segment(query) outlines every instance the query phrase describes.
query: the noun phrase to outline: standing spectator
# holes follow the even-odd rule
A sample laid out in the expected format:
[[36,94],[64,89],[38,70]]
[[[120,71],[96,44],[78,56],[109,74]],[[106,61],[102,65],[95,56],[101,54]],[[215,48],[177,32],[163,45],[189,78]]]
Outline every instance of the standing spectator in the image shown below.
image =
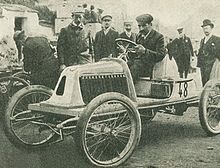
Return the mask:
[[139,30],[139,34],[137,35],[137,39],[136,41],[138,45],[135,47],[137,55],[133,62],[129,67],[130,67],[131,74],[135,83],[140,76],[144,76],[152,78],[153,76],[153,69],[155,64],[159,62],[164,58],[166,53],[165,52],[164,39],[163,35],[158,32],[152,28],[152,24],[153,18],[150,14],[145,14],[138,16],[136,19],[138,24]]
[[90,23],[97,23],[98,21],[98,15],[95,11],[95,9],[94,5],[91,5],[90,10]]
[[101,20],[103,11],[105,10],[98,8],[97,11],[98,9],[97,15],[98,13],[98,23],[99,23],[103,22]]
[[182,27],[181,27],[177,29],[177,30],[179,34],[179,38],[176,38],[173,42],[176,48],[176,54],[174,58],[175,58],[178,68],[180,78],[187,78],[190,66],[190,62],[191,58],[193,55],[193,49],[192,44],[190,38],[185,35]]
[[15,31],[13,38],[15,42],[18,53],[18,60],[19,64],[22,58],[22,47],[21,43],[14,37],[18,37],[16,36],[22,31],[16,30],[18,31]]
[[[215,37],[212,33],[214,26],[214,24],[209,19],[205,19],[202,26],[205,37],[201,40],[200,45],[198,56],[198,59],[197,66],[200,67],[202,80],[203,87],[210,78],[210,74],[213,67],[212,78],[216,77],[215,76],[215,72],[219,71],[219,67],[220,51],[220,38],[216,36]],[[215,66],[215,69],[213,65],[213,63]]]
[[14,37],[14,39],[20,42],[20,43],[23,47],[23,57],[24,69],[26,72],[30,72],[31,76],[31,83],[34,84],[44,85],[51,88],[54,88],[57,82],[58,78],[58,68],[59,70],[58,60],[55,58],[54,53],[48,41],[45,37],[28,37],[23,30],[18,33],[18,31]]
[[82,6],[84,10],[84,12],[82,22],[85,24],[89,22],[90,18],[90,12],[88,8],[88,5],[86,3],[82,5]]
[[83,30],[83,25],[82,23],[83,11],[79,9],[81,8],[77,8],[72,14],[73,21],[66,27],[61,29],[61,31],[58,38],[57,48],[57,52],[60,66],[60,71],[61,71],[67,66],[88,63],[91,56],[87,54],[88,48],[89,48],[87,38],[85,37],[85,33]]
[[169,39],[169,42],[167,44],[166,49],[167,47],[167,52],[169,56],[169,58],[170,60],[175,57],[176,51],[175,53],[176,49],[175,51],[175,46],[173,42],[173,39]]
[[94,44],[95,61],[97,62],[98,61],[102,58],[107,57],[111,57],[111,56],[115,57],[116,55],[116,48],[115,39],[117,39],[119,34],[118,33],[118,32],[114,30],[111,26],[112,22],[112,16],[110,15],[104,15],[102,18],[102,22],[103,30],[100,31],[96,33]]
[[124,38],[130,40],[134,42],[136,42],[136,34],[132,32],[132,28],[133,24],[132,21],[125,21],[124,24],[124,32],[122,32],[119,36],[120,38]]

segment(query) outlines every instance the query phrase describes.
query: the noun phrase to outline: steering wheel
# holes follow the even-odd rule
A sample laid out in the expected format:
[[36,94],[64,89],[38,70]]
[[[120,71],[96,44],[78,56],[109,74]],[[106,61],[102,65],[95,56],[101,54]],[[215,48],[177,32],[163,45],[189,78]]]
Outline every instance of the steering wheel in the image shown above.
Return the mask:
[[[134,42],[130,40],[122,38],[117,38],[115,41],[115,42],[117,46],[122,52],[118,57],[118,58],[122,59],[126,62],[128,62],[129,57],[128,54],[129,53],[136,53],[134,49],[135,45],[136,46],[138,45]],[[123,45],[124,44],[126,45]]]

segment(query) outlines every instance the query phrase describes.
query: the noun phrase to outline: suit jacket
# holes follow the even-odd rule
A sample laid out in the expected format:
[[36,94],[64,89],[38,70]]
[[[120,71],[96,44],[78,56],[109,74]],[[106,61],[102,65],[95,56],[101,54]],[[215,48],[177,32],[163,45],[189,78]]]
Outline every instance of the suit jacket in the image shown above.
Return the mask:
[[190,59],[193,54],[193,49],[192,44],[190,38],[184,35],[184,37],[182,38],[178,38],[174,39],[173,43],[175,48],[175,54],[173,55],[178,67],[179,72],[183,72],[185,70],[189,69],[190,65]]
[[176,38],[173,42],[174,46],[175,44],[175,49],[176,51],[174,57],[177,61],[177,58],[180,63],[182,63],[183,62],[189,64],[190,62],[190,58],[193,54],[193,49],[192,44],[190,38],[184,35],[184,37],[182,38]]
[[204,44],[205,38],[202,39],[200,43],[200,46],[198,54],[198,59],[197,66],[200,67],[212,67],[213,64],[216,58],[219,58],[220,60],[220,38],[216,36],[212,35],[209,40],[205,43]]
[[168,43],[166,47],[168,51],[169,58],[172,59],[174,56],[175,58],[176,52],[175,46],[173,42],[169,42],[171,43]]
[[80,62],[81,56],[80,54],[83,52],[87,51],[87,50],[89,47],[89,45],[85,37],[85,32],[82,30],[78,36],[76,33],[77,26],[71,24],[66,27],[61,29],[61,31],[58,38],[57,47],[57,52],[60,65],[64,64],[67,66],[68,66],[81,63]]
[[145,67],[147,68],[143,69],[145,75],[148,76],[152,76],[153,67],[157,62],[162,61],[166,54],[166,52],[164,44],[164,39],[163,35],[158,32],[154,30],[151,30],[151,31],[147,37],[144,37],[144,35],[139,33],[137,37],[136,43],[139,44],[143,45],[145,47],[146,51],[141,57],[142,61],[146,66]]
[[111,53],[114,58],[117,54],[116,49],[115,39],[117,39],[119,35],[115,30],[111,29],[110,29],[108,33],[105,35],[103,30],[100,31],[96,33],[94,44],[94,47],[95,61],[99,61],[102,58],[108,57]]
[[173,42],[176,47],[176,52],[177,56],[184,57],[189,57],[193,55],[193,49],[192,44],[190,38],[184,35],[184,37],[182,38],[178,38],[174,39],[174,41]]
[[124,32],[120,34],[119,37],[122,38],[130,40],[134,42],[136,42],[136,34],[132,32],[130,37],[127,36],[126,32]]

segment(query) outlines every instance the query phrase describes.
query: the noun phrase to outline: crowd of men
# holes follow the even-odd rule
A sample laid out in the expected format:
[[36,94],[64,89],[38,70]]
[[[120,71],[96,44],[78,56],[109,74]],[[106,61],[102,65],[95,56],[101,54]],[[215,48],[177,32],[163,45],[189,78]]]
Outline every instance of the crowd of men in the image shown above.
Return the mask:
[[[198,53],[196,54],[197,58],[197,67],[199,67],[200,68],[203,87],[205,85],[208,80],[213,79],[220,78],[220,66],[219,62],[220,56],[220,38],[212,34],[214,26],[214,25],[211,20],[207,19],[206,19],[202,21],[204,22],[201,26],[202,28],[204,33],[204,37],[201,39],[200,46]],[[174,58],[177,64],[179,73],[181,78],[185,77],[186,79],[189,72],[191,58],[194,55],[193,48],[190,38],[186,36],[183,32],[183,28],[182,27],[177,29],[179,36],[180,37],[173,40],[169,42],[167,46],[169,56]]]
[[[143,14],[136,17],[137,24],[139,28],[138,34],[133,33],[132,30],[133,23],[130,21],[124,21],[124,31],[120,35],[112,26],[112,16],[108,14],[97,17],[95,12],[94,14],[94,6],[92,5],[89,12],[85,3],[82,8],[84,9],[78,8],[72,13],[72,22],[67,26],[61,29],[58,39],[57,46],[57,60],[55,57],[47,39],[42,37],[27,37],[23,31],[17,32],[14,37],[15,41],[23,46],[23,54],[24,70],[33,74],[33,81],[38,84],[40,84],[47,79],[46,83],[49,82],[49,86],[53,88],[55,84],[51,81],[56,81],[59,75],[58,74],[68,66],[88,63],[92,61],[91,52],[88,50],[92,48],[94,51],[94,60],[96,62],[103,58],[110,57],[116,57],[120,51],[115,44],[115,40],[120,37],[133,41],[138,44],[134,47],[135,53],[131,60],[128,63],[134,82],[136,82],[140,76],[144,76],[152,78],[153,68],[155,64],[163,60],[168,52],[170,59],[174,58],[177,64],[180,77],[183,78],[187,78],[190,66],[190,60],[194,53],[190,38],[185,35],[182,27],[178,28],[179,37],[171,41],[165,47],[164,36],[152,27],[153,16],[149,14]],[[202,80],[203,86],[210,78],[210,74],[212,78],[219,74],[220,76],[220,69],[218,71],[220,55],[220,42],[219,37],[212,35],[212,30],[215,26],[209,19],[205,19],[202,26],[205,36],[201,41],[200,48],[198,54],[198,66],[201,70]],[[101,22],[102,26],[102,30],[96,33],[95,39],[92,39],[92,43],[89,43],[91,36],[84,31],[84,24]],[[95,17],[91,17],[92,12]]]

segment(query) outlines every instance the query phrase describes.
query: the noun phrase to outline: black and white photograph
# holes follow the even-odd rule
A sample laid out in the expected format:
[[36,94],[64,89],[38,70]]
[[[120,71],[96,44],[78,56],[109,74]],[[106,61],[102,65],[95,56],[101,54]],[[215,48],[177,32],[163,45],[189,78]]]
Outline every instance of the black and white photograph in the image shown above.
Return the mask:
[[220,0],[214,0],[0,0],[0,149],[0,168],[153,168],[220,168]]

